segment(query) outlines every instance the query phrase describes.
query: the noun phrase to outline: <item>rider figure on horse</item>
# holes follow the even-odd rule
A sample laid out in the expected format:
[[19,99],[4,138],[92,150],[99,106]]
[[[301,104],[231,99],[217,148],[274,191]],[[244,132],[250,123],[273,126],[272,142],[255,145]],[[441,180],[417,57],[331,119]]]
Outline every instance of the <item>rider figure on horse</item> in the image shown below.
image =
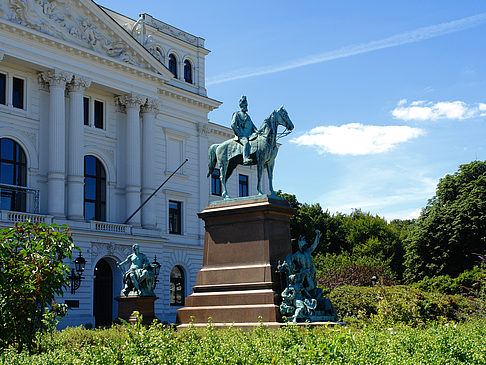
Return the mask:
[[248,105],[247,100],[245,95],[240,98],[239,105],[241,110],[233,113],[231,127],[235,134],[235,141],[241,143],[243,147],[243,165],[250,165],[253,161],[249,158],[250,154],[250,145],[249,141],[254,139],[257,137],[251,135],[258,130],[253,123],[248,113]]

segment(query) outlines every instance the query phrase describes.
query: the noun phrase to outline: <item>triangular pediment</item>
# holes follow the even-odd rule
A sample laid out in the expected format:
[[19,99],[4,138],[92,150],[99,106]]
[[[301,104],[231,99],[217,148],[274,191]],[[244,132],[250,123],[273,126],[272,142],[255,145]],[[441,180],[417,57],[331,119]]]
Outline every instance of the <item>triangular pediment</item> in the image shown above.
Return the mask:
[[10,21],[62,40],[91,50],[117,60],[158,73],[164,78],[173,77],[169,70],[122,27],[116,22],[100,7],[91,0],[0,0],[0,17]]

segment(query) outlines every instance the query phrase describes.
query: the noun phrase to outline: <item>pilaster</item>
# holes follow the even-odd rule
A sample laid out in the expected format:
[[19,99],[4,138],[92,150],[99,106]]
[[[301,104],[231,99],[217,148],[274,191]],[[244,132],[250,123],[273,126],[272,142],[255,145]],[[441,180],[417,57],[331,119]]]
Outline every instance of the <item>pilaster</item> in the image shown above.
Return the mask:
[[[154,180],[153,172],[154,168],[154,154],[155,118],[159,106],[155,100],[151,99],[147,99],[147,102],[142,107],[142,201],[144,201],[153,193],[156,184]],[[142,224],[144,228],[152,229],[156,227],[156,220],[155,201],[153,199],[147,203],[142,210]]]
[[83,220],[84,202],[84,120],[83,97],[85,88],[90,87],[91,81],[85,78],[75,75],[68,86],[70,101],[70,107],[68,133],[68,175],[67,179],[68,199],[68,218],[74,220]]
[[66,170],[65,166],[66,146],[65,134],[66,126],[65,103],[65,91],[66,83],[70,82],[72,78],[72,74],[58,70],[51,70],[41,74],[41,77],[44,82],[49,84],[50,95],[48,133],[49,138],[48,167],[48,214],[60,218],[65,217],[65,180]]
[[[125,106],[126,114],[126,149],[125,147],[126,157],[126,185],[125,189],[126,203],[126,219],[141,205],[141,139],[140,116],[140,108],[146,101],[146,97],[132,93],[118,97],[118,102]],[[139,211],[129,222],[131,224],[135,226],[140,226],[141,222],[141,215]]]

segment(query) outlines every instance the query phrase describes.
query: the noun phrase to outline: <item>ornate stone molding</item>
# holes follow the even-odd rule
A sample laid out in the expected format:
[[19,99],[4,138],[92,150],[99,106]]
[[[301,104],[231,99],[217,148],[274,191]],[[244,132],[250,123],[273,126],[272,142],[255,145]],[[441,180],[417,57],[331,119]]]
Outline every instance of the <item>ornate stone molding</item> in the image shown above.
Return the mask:
[[198,136],[203,136],[207,137],[208,136],[210,132],[209,127],[205,124],[197,124],[196,126],[198,134]]
[[40,74],[40,78],[41,82],[49,84],[50,87],[65,87],[65,85],[71,81],[73,77],[73,74],[64,71],[58,70],[49,70],[49,71],[41,73]]
[[158,111],[160,107],[160,105],[157,100],[151,98],[147,98],[146,104],[142,105],[142,113],[152,113],[156,114]]
[[121,106],[125,107],[126,108],[139,108],[146,103],[147,97],[145,97],[141,95],[133,93],[128,94],[115,97],[116,102]]
[[85,88],[89,88],[91,84],[91,80],[87,78],[77,75],[73,75],[71,83],[68,84],[68,88],[70,92],[83,92]]

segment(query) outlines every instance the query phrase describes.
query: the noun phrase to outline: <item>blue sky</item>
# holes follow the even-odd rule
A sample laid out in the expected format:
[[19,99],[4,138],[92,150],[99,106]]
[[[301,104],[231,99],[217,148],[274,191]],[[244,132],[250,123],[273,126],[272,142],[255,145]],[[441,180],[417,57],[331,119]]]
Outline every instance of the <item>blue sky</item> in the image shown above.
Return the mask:
[[102,0],[97,3],[135,19],[142,11],[188,32],[206,39],[206,48],[212,51],[206,60],[207,95],[224,103],[219,109],[210,113],[210,121],[229,126],[232,113],[237,110],[240,95],[247,95],[251,118],[258,127],[269,112],[284,104],[295,126],[295,131],[284,139],[277,158],[274,187],[297,196],[300,202],[319,203],[325,209],[347,213],[355,207],[389,219],[415,217],[434,194],[437,181],[446,174],[455,172],[459,165],[477,159],[486,161],[486,1],[480,1],[252,1],[193,1],[175,2],[148,0],[142,2]]

